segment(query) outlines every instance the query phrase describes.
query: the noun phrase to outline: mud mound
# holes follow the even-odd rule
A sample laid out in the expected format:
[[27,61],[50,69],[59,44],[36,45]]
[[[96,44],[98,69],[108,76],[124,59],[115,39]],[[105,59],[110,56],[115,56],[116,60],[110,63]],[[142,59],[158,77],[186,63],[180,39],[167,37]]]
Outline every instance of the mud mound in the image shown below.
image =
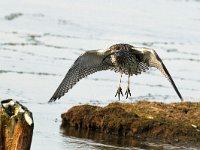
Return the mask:
[[79,129],[86,129],[93,130],[99,132],[121,136],[125,136],[132,137],[139,139],[151,141],[161,141],[167,143],[177,143],[185,145],[193,145],[200,147],[200,103],[189,102],[177,103],[172,103],[168,104],[164,103],[140,101],[135,103],[112,103],[105,107],[94,106],[88,105],[82,105],[73,107],[65,113],[61,114],[62,120],[62,127],[72,126]]

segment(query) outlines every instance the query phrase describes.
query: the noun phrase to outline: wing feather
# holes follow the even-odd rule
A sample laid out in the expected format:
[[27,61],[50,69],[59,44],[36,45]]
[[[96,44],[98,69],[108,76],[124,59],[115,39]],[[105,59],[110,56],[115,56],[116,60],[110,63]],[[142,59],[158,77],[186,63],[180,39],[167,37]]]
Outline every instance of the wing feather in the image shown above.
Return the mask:
[[93,51],[88,51],[83,54],[77,58],[77,59],[69,70],[64,78],[55,92],[49,101],[50,102],[51,102],[55,101],[61,97],[66,93],[79,81],[83,78],[98,71],[108,70],[109,69],[109,65],[106,64],[103,60],[105,56],[106,55],[99,50],[91,50]]
[[182,102],[183,100],[183,98],[175,84],[175,83],[172,78],[169,72],[161,59],[158,55],[153,49],[150,54],[150,56],[148,62],[148,63],[150,67],[154,67],[161,71],[162,73],[168,80],[172,85],[177,94],[181,100]]
[[182,102],[183,100],[182,95],[181,95],[172,78],[169,72],[164,64],[161,59],[155,51],[155,50],[147,48],[141,47],[133,47],[132,50],[133,50],[132,52],[137,56],[138,60],[140,60],[139,66],[138,68],[138,72],[144,71],[147,70],[147,67],[154,67],[161,71],[161,72],[168,80],[172,85],[177,94],[181,100]]

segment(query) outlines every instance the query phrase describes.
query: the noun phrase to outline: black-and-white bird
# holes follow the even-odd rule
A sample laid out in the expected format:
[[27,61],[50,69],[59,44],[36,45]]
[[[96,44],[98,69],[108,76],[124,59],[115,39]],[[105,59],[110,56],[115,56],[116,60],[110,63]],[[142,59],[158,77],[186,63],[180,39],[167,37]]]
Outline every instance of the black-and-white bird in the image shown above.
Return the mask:
[[123,95],[121,86],[120,86],[122,74],[128,75],[128,83],[127,88],[125,93],[126,97],[131,96],[130,87],[130,76],[140,74],[145,71],[149,69],[149,67],[154,67],[161,71],[163,75],[167,78],[172,85],[182,102],[183,99],[167,69],[158,55],[153,49],[141,47],[135,47],[131,45],[127,44],[116,44],[106,49],[93,50],[87,51],[77,58],[77,59],[71,67],[64,78],[59,86],[49,101],[50,102],[55,101],[61,97],[66,93],[80,80],[85,77],[98,71],[109,70],[113,70],[120,73],[120,81],[116,96],[118,96],[120,100],[120,95],[124,96]]

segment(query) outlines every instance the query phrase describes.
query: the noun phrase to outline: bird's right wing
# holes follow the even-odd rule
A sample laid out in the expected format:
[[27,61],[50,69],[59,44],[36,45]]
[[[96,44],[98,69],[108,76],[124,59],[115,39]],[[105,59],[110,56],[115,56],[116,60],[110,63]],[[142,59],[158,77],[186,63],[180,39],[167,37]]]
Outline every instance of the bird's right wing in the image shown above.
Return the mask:
[[183,100],[182,95],[180,93],[178,89],[175,84],[175,83],[172,78],[169,72],[161,59],[155,51],[153,50],[151,54],[150,53],[149,65],[150,67],[154,67],[160,70],[162,73],[169,81],[172,85],[177,94],[181,100],[182,102]]
[[154,67],[161,71],[163,75],[167,78],[172,85],[177,94],[181,100],[182,102],[183,100],[182,95],[181,95],[172,78],[169,72],[161,59],[158,55],[153,49],[145,48],[138,48],[134,47],[133,49],[138,50],[136,51],[135,52],[142,57],[143,61],[146,65],[150,67]]
[[58,99],[68,92],[68,90],[72,88],[78,81],[87,76],[98,71],[107,70],[109,69],[109,65],[105,64],[103,60],[105,56],[105,54],[104,50],[90,50],[92,51],[87,51],[83,54],[77,58],[77,59],[69,70],[64,78],[55,92],[49,101],[50,102],[56,101]]

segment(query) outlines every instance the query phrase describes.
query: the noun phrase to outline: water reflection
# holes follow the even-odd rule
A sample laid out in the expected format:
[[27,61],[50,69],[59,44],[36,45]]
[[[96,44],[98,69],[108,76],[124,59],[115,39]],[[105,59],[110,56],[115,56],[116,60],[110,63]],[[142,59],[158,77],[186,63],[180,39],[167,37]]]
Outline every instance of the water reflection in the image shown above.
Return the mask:
[[[91,144],[97,148],[99,148],[101,147],[105,149],[111,149],[109,148],[118,149],[128,149],[132,148],[137,149],[151,149],[149,148],[151,147],[146,144],[134,139],[130,137],[120,137],[113,135],[109,135],[97,132],[92,131],[85,129],[77,129],[73,127],[63,128],[61,126],[61,133],[63,134],[64,138],[70,137],[73,138],[78,138],[85,142],[86,145],[90,145]],[[91,141],[92,139],[92,143]],[[68,142],[67,140],[66,142]]]
[[61,134],[63,135],[63,139],[66,144],[67,145],[71,145],[71,144],[75,146],[78,144],[82,144],[82,146],[87,147],[91,147],[95,149],[103,149],[107,150],[112,149],[123,149],[146,150],[166,150],[164,149],[171,150],[176,150],[193,149],[191,148],[180,146],[175,146],[167,144],[149,143],[142,141],[137,140],[130,137],[120,137],[113,135],[109,135],[97,132],[86,130],[88,129],[77,129],[73,127],[63,128],[61,126]]
[[60,130],[62,136],[63,134],[63,140],[66,145],[67,148],[72,147],[76,149],[75,146],[79,145],[79,148],[83,149],[87,149],[89,148],[98,150],[99,149],[103,150],[124,149],[143,150],[194,150],[194,148],[190,147],[179,146],[175,146],[170,144],[162,144],[161,142],[157,143],[152,143],[144,141],[140,141],[132,138],[133,137],[119,137],[114,135],[110,135],[84,129],[78,129],[74,127],[69,127],[65,128],[61,127]]

